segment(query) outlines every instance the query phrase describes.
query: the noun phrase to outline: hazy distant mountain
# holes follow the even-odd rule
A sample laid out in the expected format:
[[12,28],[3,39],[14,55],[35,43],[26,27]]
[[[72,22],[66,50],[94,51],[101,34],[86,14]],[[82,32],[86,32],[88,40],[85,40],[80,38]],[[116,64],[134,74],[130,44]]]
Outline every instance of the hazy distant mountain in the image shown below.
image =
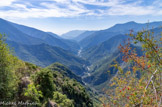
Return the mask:
[[1,24],[0,29],[0,33],[7,35],[7,40],[15,41],[19,43],[28,44],[32,45],[35,44],[39,44],[44,43],[46,42],[38,38],[36,38],[24,33],[16,28],[9,22],[0,18],[0,26]]
[[[71,51],[79,48],[79,44],[78,46],[75,42],[65,40],[61,38],[59,38],[59,36],[55,34],[52,35],[50,32],[50,34],[46,32],[33,28],[22,25],[17,24],[13,23],[11,24],[16,27],[16,28],[22,32],[31,36],[42,40],[46,42],[45,43],[50,45],[60,47],[67,50],[71,50]],[[72,46],[74,47],[71,47]],[[72,49],[73,48],[75,49]]]
[[118,35],[116,34],[120,34],[116,32],[108,32],[105,30],[101,30],[103,31],[98,31],[89,35],[89,36],[81,40],[79,43],[81,47],[86,48],[92,47],[97,45],[98,44],[103,42],[107,40],[113,36]]
[[74,38],[73,39],[79,42],[80,41],[87,37],[95,32],[96,31],[86,31],[82,33],[81,34]]
[[16,24],[5,20],[0,18],[0,33],[6,34],[7,36],[7,40],[14,41],[20,43],[29,45],[33,45],[45,43],[51,45],[51,46],[55,46],[60,47],[66,50],[68,50],[74,53],[78,53],[77,52],[80,47],[77,42],[69,40],[62,39],[62,38],[57,35],[52,33],[52,35],[50,32],[50,34],[46,32],[33,28],[22,25]]
[[73,30],[71,31],[70,31],[66,33],[61,35],[62,38],[69,39],[73,39],[80,35],[81,34],[85,32],[85,30]]
[[76,41],[72,40],[65,39],[51,32],[46,32],[49,34],[61,40],[65,43],[70,47],[71,47],[71,49],[75,52],[77,52],[80,47],[78,43]]
[[133,21],[130,22],[129,22],[122,24],[117,24],[110,28],[106,29],[107,31],[112,32],[118,32],[123,34],[128,33],[129,33],[129,30],[133,30],[135,32],[145,29],[149,29],[147,30],[154,28],[161,26],[162,26],[162,21],[157,22],[143,23],[137,23]]
[[[94,46],[107,40],[113,36],[120,34],[124,34],[129,33],[130,30],[134,30],[135,32],[145,29],[151,29],[154,27],[155,28],[161,26],[162,26],[162,21],[156,22],[146,23],[142,24],[138,23],[131,21],[133,22],[130,22],[122,24],[117,24],[110,28],[103,30],[95,32],[91,34],[79,42],[79,44],[82,46],[80,47],[87,48]],[[147,26],[148,24],[148,28],[147,28]]]
[[25,61],[30,62],[37,65],[44,67],[45,67],[55,62],[58,62],[65,65],[71,69],[72,71],[78,75],[81,75],[86,71],[83,66],[84,64],[88,64],[88,62],[70,53],[70,52],[58,47],[51,46],[46,44],[32,45],[26,45],[18,43],[11,41],[7,41],[7,42],[11,48],[12,46],[14,51],[15,51],[15,55],[19,57],[21,59]]

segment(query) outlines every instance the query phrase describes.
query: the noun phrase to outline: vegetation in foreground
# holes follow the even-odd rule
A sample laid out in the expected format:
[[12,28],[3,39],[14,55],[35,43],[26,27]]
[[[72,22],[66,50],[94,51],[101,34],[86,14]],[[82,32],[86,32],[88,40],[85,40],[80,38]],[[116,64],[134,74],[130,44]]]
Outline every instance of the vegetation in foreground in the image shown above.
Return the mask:
[[[130,34],[131,39],[128,39],[128,43],[124,43],[126,44],[124,46],[120,45],[119,48],[121,52],[123,55],[123,60],[127,66],[127,70],[123,69],[123,66],[122,66],[117,63],[112,66],[116,67],[118,69],[118,73],[117,74],[109,84],[111,88],[105,92],[110,96],[109,101],[106,100],[103,105],[105,107],[114,106],[121,107],[125,106],[132,107],[132,106],[139,107],[160,107],[162,102],[162,85],[161,64],[162,66],[161,57],[161,50],[162,48],[160,47],[162,39],[158,41],[154,39],[155,37],[154,32],[153,32],[145,30],[133,35],[133,31],[131,31]],[[138,55],[136,51],[130,46],[131,42],[134,42],[135,44],[140,43],[142,46],[143,51],[143,55]]]
[[[19,106],[26,106],[24,105],[33,106],[44,106],[55,105],[63,107],[93,107],[93,103],[92,100],[88,94],[83,86],[75,80],[68,77],[64,74],[59,71],[60,68],[57,68],[58,64],[54,65],[53,64],[53,68],[57,69],[57,71],[47,68],[41,68],[37,66],[20,60],[16,57],[12,55],[9,48],[5,42],[5,40],[4,35],[0,35],[0,98],[1,104],[0,106],[8,106],[20,104]],[[60,65],[58,66],[62,66],[64,65]]]

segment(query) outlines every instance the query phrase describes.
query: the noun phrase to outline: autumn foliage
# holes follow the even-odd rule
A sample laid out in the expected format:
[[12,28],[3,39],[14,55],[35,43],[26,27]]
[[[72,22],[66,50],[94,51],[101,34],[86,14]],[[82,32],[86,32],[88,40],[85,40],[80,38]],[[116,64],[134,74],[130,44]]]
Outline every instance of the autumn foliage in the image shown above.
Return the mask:
[[[162,63],[161,56],[161,47],[160,49],[161,41],[162,39],[158,41],[158,40],[154,38],[156,37],[153,32],[147,30],[143,30],[135,34],[132,30],[129,35],[130,37],[124,45],[120,45],[119,48],[120,52],[124,55],[122,59],[123,61],[122,65],[117,63],[112,66],[116,67],[118,70],[117,75],[110,82],[110,86],[111,88],[106,92],[109,96],[108,100],[106,104],[104,104],[104,107],[115,107],[113,106],[122,107],[124,106],[129,107],[134,107],[132,106],[139,107],[160,107],[162,102],[162,82],[161,67]],[[142,55],[139,55],[137,51],[132,46],[132,44],[136,44],[136,46],[142,46]],[[162,31],[161,34],[162,36]],[[125,68],[127,69],[122,69]]]

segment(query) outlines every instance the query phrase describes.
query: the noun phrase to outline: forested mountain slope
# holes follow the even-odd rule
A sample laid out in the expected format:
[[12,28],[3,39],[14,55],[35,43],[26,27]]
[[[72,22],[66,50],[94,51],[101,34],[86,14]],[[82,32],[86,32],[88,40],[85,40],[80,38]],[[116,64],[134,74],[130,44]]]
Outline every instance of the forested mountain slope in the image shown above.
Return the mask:
[[83,51],[81,54],[81,56],[85,56],[83,57],[85,58],[91,62],[96,62],[98,60],[102,59],[102,58],[111,54],[118,50],[118,47],[119,45],[124,43],[123,41],[127,39],[128,37],[128,36],[120,34],[121,35],[117,35],[112,37],[106,41],[102,42],[104,43],[99,44],[96,46],[94,46],[90,48],[88,48],[84,50]]
[[20,60],[11,54],[8,47],[4,42],[4,38],[1,34],[0,37],[0,64],[1,66],[0,71],[1,77],[0,84],[2,84],[0,87],[0,96],[1,100],[11,102],[15,102],[16,105],[21,103],[25,105],[24,102],[28,102],[28,104],[34,104],[31,102],[35,102],[34,107],[47,107],[50,105],[54,104],[58,106],[67,107],[77,107],[81,106],[88,107],[93,107],[93,101],[90,97],[84,86],[79,83],[75,79],[79,80],[79,78],[64,66],[59,64],[54,64],[52,65],[48,68],[42,68],[37,66]]
[[21,59],[25,61],[30,62],[37,65],[44,67],[45,67],[55,62],[58,62],[63,64],[70,68],[74,73],[78,75],[81,75],[87,70],[82,66],[89,63],[88,62],[79,57],[78,57],[74,55],[68,51],[58,47],[54,47],[46,44],[32,45],[25,45],[21,44],[11,41],[7,41],[7,42],[15,52],[15,55],[19,57]]

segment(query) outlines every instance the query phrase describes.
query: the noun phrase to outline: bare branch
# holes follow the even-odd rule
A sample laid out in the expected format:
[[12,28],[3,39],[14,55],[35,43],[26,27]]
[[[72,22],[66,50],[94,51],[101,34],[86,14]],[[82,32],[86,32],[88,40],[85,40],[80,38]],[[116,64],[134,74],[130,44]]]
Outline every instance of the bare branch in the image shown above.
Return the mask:
[[156,101],[157,103],[157,92],[155,87],[154,84],[153,80],[151,80],[153,87],[155,93]]
[[[146,91],[148,87],[154,76],[158,70],[156,69],[154,73],[152,75],[149,81],[148,82],[146,87],[145,88]],[[141,106],[139,107],[142,107],[143,100],[141,100]],[[143,96],[144,98],[144,95]]]

